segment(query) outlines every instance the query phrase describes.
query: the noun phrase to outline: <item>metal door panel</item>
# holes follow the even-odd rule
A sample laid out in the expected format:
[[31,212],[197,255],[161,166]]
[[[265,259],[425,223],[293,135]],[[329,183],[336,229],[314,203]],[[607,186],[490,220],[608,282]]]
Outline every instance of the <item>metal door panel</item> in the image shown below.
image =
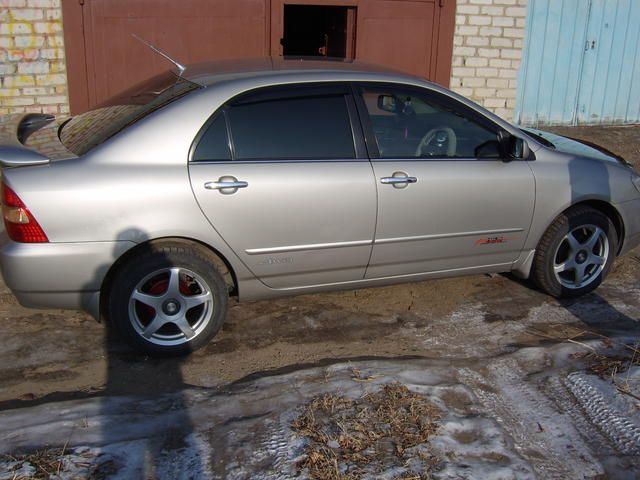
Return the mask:
[[526,41],[518,84],[518,100],[515,116],[516,122],[529,125],[560,124],[593,124],[636,123],[640,121],[640,61],[640,2],[632,0],[529,0]]
[[585,45],[584,62],[578,107],[578,124],[635,122],[640,119],[637,115],[639,105],[630,103],[630,96],[634,90],[640,90],[632,82],[635,62],[640,62],[640,54],[638,42],[640,30],[640,3],[636,0],[591,0],[591,9],[589,17],[587,39]]
[[[88,107],[93,107],[125,89],[171,67],[168,62],[135,39],[130,34],[135,33],[159,47],[184,64],[190,64],[215,59],[254,57],[268,55],[266,41],[268,16],[264,0],[183,0],[179,2],[170,0],[139,0],[134,2],[125,0],[87,0],[82,8],[83,35],[87,58],[80,61],[85,64],[88,93]],[[73,58],[74,63],[81,59]]]
[[[263,162],[191,163],[190,168],[192,187],[202,210],[216,230],[252,272],[267,285],[273,288],[288,288],[362,279],[370,256],[376,215],[376,190],[371,167],[369,161],[337,161]],[[247,182],[248,186],[230,194],[204,188],[205,182],[214,182],[225,176],[232,176],[238,180]]]
[[[522,161],[432,160],[394,161],[374,160],[373,165],[377,182],[379,207],[374,246],[366,278],[371,278],[502,264],[507,265],[516,260],[524,244],[534,210],[535,192],[533,175],[527,162]],[[380,183],[380,178],[390,176],[399,170],[417,178],[417,183],[400,188]]]
[[583,54],[586,38],[586,29],[589,10],[587,0],[531,0],[528,11],[526,41],[522,64],[518,81],[518,103],[515,114],[515,119],[518,123],[530,125],[551,124],[574,124]]

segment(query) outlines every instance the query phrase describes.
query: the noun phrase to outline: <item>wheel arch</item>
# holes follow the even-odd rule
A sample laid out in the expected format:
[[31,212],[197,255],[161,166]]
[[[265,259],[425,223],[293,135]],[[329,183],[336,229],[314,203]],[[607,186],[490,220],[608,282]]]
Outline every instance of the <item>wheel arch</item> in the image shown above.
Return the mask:
[[107,272],[102,282],[100,293],[100,318],[106,318],[105,316],[109,293],[112,286],[113,279],[120,268],[132,258],[137,255],[142,251],[153,249],[162,246],[170,244],[174,245],[179,244],[197,247],[219,268],[220,272],[228,286],[230,296],[237,296],[239,287],[236,274],[232,266],[226,258],[216,249],[210,245],[195,239],[183,237],[163,237],[145,241],[136,245],[125,252],[113,263]]
[[624,241],[625,229],[624,222],[618,210],[611,204],[602,200],[592,199],[590,200],[586,200],[573,204],[562,212],[563,213],[576,207],[582,206],[589,207],[600,212],[609,218],[612,222],[615,228],[618,239],[618,242],[616,255],[618,255],[622,249]]
[[544,234],[559,216],[574,208],[582,206],[591,208],[605,215],[612,221],[618,237],[618,243],[616,255],[622,251],[624,242],[625,228],[624,222],[621,215],[613,205],[606,201],[598,199],[585,199],[570,205],[558,212],[546,226],[536,241],[534,250],[527,250],[527,255],[517,262],[513,270],[516,276],[520,278],[529,278],[532,272],[534,255]]

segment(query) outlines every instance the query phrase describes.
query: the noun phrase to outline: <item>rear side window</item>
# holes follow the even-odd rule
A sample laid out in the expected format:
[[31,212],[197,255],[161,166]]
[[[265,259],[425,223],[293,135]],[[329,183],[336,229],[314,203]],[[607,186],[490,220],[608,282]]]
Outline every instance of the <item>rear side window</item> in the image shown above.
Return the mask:
[[355,159],[354,141],[346,101],[344,95],[331,95],[327,96],[288,98],[232,105],[227,112],[236,160],[320,159]]

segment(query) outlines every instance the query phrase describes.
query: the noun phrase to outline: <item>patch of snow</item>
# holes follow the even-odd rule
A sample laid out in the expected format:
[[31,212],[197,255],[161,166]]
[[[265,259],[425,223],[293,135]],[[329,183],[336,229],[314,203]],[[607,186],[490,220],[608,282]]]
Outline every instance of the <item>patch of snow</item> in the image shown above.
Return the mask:
[[[191,390],[149,398],[109,397],[74,400],[0,412],[0,453],[18,453],[48,446],[68,445],[63,464],[63,478],[81,477],[88,472],[97,472],[105,478],[221,478],[236,480],[306,478],[296,467],[304,453],[305,439],[294,435],[291,425],[305,404],[318,395],[329,393],[355,399],[390,383],[399,383],[428,398],[442,411],[441,426],[429,443],[410,448],[406,465],[391,465],[381,475],[371,472],[371,478],[391,478],[410,469],[418,472],[424,469],[423,455],[437,458],[433,478],[527,479],[532,478],[589,478],[604,474],[611,464],[622,470],[626,464],[615,455],[635,452],[638,445],[638,414],[603,380],[581,373],[566,374],[582,364],[570,354],[584,349],[578,345],[561,345],[521,349],[516,353],[482,361],[461,359],[373,361],[347,362],[265,377],[215,390],[207,389]],[[624,442],[608,447],[589,440],[600,429]],[[0,480],[16,465],[8,460],[0,460]],[[482,305],[471,306],[464,315],[481,318]],[[630,371],[629,381],[640,383],[640,370]],[[599,407],[590,407],[598,396],[602,399]],[[617,418],[605,413],[615,408]],[[613,425],[623,432],[609,432]],[[18,467],[30,472],[29,465]]]

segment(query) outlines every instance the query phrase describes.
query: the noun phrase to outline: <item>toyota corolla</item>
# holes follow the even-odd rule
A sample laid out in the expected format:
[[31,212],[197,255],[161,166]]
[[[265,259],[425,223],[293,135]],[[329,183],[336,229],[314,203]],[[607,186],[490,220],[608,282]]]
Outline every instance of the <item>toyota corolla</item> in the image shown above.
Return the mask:
[[156,355],[184,354],[203,345],[219,331],[225,319],[229,295],[245,301],[302,293],[376,286],[477,273],[506,272],[532,279],[540,289],[556,297],[582,295],[595,289],[604,279],[616,257],[640,244],[640,176],[621,158],[594,146],[537,131],[521,130],[457,94],[419,78],[356,63],[268,60],[198,64],[182,72],[168,71],[94,109],[61,122],[43,114],[7,115],[1,123],[2,205],[5,228],[0,241],[0,262],[6,283],[21,303],[28,307],[82,309],[111,323],[137,350]]

